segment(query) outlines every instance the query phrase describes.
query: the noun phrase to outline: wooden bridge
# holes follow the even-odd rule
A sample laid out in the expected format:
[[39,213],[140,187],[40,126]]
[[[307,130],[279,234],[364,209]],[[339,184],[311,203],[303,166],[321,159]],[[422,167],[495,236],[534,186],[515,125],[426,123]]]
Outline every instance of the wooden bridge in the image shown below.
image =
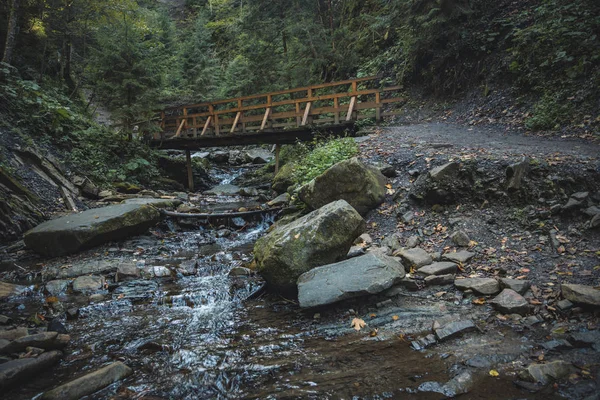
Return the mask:
[[151,147],[163,149],[179,149],[186,150],[190,188],[192,188],[190,151],[210,147],[256,144],[276,144],[276,171],[278,166],[279,145],[311,140],[317,132],[340,133],[353,126],[356,120],[371,118],[380,121],[387,116],[397,115],[399,111],[395,108],[404,103],[404,99],[397,96],[401,86],[381,87],[378,77],[366,77],[241,97],[168,108],[160,111],[160,122],[161,132],[154,135],[150,142]]

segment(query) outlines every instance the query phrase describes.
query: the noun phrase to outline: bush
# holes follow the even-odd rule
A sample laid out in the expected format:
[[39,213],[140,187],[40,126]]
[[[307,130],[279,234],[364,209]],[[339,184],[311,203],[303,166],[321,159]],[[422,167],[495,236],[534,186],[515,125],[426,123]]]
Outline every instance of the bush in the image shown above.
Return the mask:
[[574,110],[573,106],[566,100],[562,100],[556,95],[552,95],[546,94],[534,107],[533,112],[533,116],[525,121],[525,124],[528,129],[535,130],[550,130],[569,122],[573,114]]

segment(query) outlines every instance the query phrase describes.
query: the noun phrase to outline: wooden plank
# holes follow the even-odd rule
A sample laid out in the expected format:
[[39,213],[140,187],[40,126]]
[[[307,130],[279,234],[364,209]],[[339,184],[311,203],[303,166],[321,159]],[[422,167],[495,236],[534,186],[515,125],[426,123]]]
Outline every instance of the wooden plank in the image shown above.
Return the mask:
[[206,121],[203,128],[201,135],[202,136],[204,136],[210,124],[212,118],[213,117],[209,116]]
[[375,117],[377,122],[379,122],[381,119],[381,102],[380,93],[376,93],[376,117]]
[[276,144],[275,147],[275,174],[276,176],[279,171],[280,153],[281,146],[280,144]]
[[189,191],[193,192],[194,190],[194,183],[192,166],[191,161],[191,154],[190,150],[186,150],[186,163],[187,171],[188,183],[188,187]]
[[308,120],[308,116],[309,116],[312,103],[311,102],[307,102],[306,106],[302,120],[301,125],[302,126],[306,125],[306,124]]
[[241,111],[237,112],[237,113],[231,128],[230,133],[234,133],[235,130],[239,121],[241,115]]
[[179,127],[176,132],[175,137],[179,137],[182,129],[185,123],[186,123],[186,119],[182,119],[181,123],[180,123]]
[[271,111],[271,109],[272,108],[268,107],[265,112],[260,128],[261,131],[264,130],[265,127],[268,120],[269,115]]
[[296,117],[296,126],[299,127],[301,123],[300,108],[300,104],[297,100],[295,103],[295,108],[297,116]]
[[356,96],[353,96],[351,99],[348,109],[347,115],[346,117],[346,121],[350,121],[352,117],[352,112],[353,112],[356,101]]

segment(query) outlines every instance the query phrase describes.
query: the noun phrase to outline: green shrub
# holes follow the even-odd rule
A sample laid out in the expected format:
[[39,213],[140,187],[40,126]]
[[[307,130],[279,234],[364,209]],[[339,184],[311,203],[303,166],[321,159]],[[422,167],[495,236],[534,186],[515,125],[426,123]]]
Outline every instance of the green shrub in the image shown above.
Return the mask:
[[569,122],[573,114],[574,110],[573,105],[567,101],[569,100],[562,100],[556,95],[550,95],[546,94],[534,107],[532,116],[525,121],[526,128],[533,130],[549,130],[554,129],[562,124]]

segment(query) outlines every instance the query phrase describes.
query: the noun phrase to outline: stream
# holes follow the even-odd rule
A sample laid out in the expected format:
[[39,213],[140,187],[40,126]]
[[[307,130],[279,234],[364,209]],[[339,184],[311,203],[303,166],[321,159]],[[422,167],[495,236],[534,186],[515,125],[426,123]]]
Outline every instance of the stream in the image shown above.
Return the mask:
[[[362,299],[325,310],[300,310],[292,301],[261,291],[264,282],[256,275],[231,276],[229,272],[251,261],[253,243],[273,223],[273,215],[267,215],[257,220],[234,220],[225,235],[222,227],[196,226],[167,221],[149,234],[87,251],[67,259],[51,260],[48,264],[73,263],[100,259],[115,263],[126,261],[167,272],[164,277],[117,281],[111,276],[100,300],[91,303],[86,296],[69,293],[57,296],[64,309],[78,307],[78,317],[64,322],[72,339],[62,362],[36,379],[5,394],[7,399],[31,399],[41,392],[112,361],[122,361],[134,370],[134,374],[88,397],[92,399],[296,399],[383,399],[390,398],[440,399],[443,395],[419,389],[423,383],[435,381],[444,382],[451,378],[450,371],[461,355],[459,349],[493,353],[492,338],[466,338],[451,347],[440,346],[436,351],[418,352],[410,348],[409,336],[429,329],[432,319],[457,310],[426,302],[421,298],[408,296],[377,311],[378,318]],[[524,394],[507,380],[482,377],[482,383],[469,393],[470,398],[522,398]],[[10,304],[26,317],[44,300],[41,291],[30,296],[13,298]],[[239,207],[249,201],[233,196],[203,197],[204,201],[220,209]],[[356,332],[349,325],[355,312],[380,329],[380,333]],[[508,331],[498,336],[505,347],[512,345],[518,353],[525,345],[521,338]],[[228,184],[244,170],[234,169],[234,175],[221,171],[218,178],[221,184]]]

